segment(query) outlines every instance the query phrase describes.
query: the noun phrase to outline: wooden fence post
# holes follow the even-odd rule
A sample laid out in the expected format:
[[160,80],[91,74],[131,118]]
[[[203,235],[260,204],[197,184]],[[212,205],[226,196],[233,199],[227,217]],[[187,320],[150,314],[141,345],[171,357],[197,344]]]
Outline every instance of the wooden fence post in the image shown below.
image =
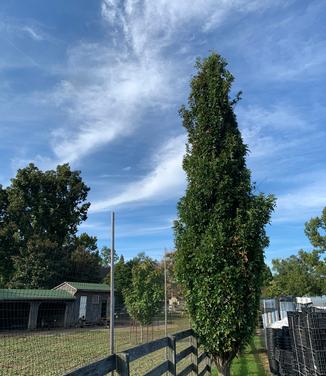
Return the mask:
[[192,345],[195,349],[195,351],[192,357],[195,360],[192,362],[194,367],[193,370],[195,375],[198,376],[198,369],[199,371],[198,362],[198,340],[196,336],[194,335],[190,338],[192,339],[191,341]]
[[127,353],[118,353],[117,356],[117,371],[119,375],[120,376],[130,376],[129,359],[129,354]]
[[176,370],[176,340],[175,336],[168,335],[168,349],[167,356],[169,363],[169,372],[171,376],[175,376],[177,375]]

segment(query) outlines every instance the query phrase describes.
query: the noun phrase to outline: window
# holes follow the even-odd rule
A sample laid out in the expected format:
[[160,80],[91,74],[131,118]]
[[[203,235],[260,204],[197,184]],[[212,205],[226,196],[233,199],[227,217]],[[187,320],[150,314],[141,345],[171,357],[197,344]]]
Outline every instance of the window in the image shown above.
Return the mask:
[[92,298],[92,304],[99,304],[99,295],[93,295]]
[[86,312],[87,300],[87,296],[81,296],[80,299],[79,317],[80,318],[86,318]]

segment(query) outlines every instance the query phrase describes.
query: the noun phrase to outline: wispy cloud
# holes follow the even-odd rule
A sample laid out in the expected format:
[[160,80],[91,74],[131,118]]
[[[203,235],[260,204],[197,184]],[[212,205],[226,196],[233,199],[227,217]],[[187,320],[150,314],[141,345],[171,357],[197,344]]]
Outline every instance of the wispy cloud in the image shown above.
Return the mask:
[[[307,133],[307,123],[299,111],[286,104],[279,103],[273,106],[266,107],[254,106],[242,106],[240,103],[236,110],[237,110],[238,119],[239,123],[245,143],[249,146],[250,154],[250,159],[259,159],[273,157],[283,151],[287,151],[292,148],[297,147],[300,143],[304,142],[302,138],[302,133]],[[314,126],[312,123],[309,128],[310,133]]]
[[99,212],[129,203],[149,201],[149,199],[159,201],[165,200],[169,198],[175,198],[181,195],[185,186],[185,176],[182,167],[182,161],[185,150],[185,136],[181,135],[177,137],[170,139],[157,153],[153,158],[153,170],[147,176],[140,180],[131,182],[123,189],[121,193],[115,196],[92,203],[90,210],[92,212]]
[[307,178],[305,184],[299,185],[298,188],[294,188],[279,196],[277,200],[277,208],[275,212],[273,222],[303,222],[308,220],[313,216],[319,215],[326,204],[326,194],[325,190],[326,182],[326,177],[325,173],[321,173],[317,176],[307,174]]
[[119,137],[129,136],[138,128],[144,113],[150,108],[162,108],[178,101],[182,95],[180,87],[184,82],[184,76],[180,75],[180,63],[166,57],[164,51],[175,44],[176,40],[184,37],[188,33],[184,30],[192,22],[203,31],[219,27],[227,18],[231,10],[241,14],[261,9],[272,4],[270,0],[258,1],[236,0],[232,2],[221,0],[217,6],[215,0],[204,1],[200,0],[193,1],[190,7],[188,1],[168,1],[164,0],[152,1],[132,1],[102,0],[102,16],[107,25],[109,39],[106,46],[96,44],[82,43],[69,51],[69,67],[70,75],[57,88],[54,97],[61,109],[66,108],[71,126],[67,129],[58,129],[53,132],[53,149],[60,162],[74,162]]
[[41,30],[40,26],[32,22],[24,22],[24,21],[6,17],[0,20],[0,30],[2,33],[2,37],[13,39],[20,38],[29,38],[35,41],[39,42],[47,39],[47,34],[42,30]]
[[[300,6],[292,8],[293,10],[282,17],[278,17],[275,22],[259,23],[259,21],[254,29],[251,24],[241,35],[236,35],[240,38],[235,43],[243,55],[246,55],[246,59],[249,64],[248,70],[252,70],[257,80],[263,80],[266,82],[274,81],[279,82],[301,81],[316,78],[321,72],[325,72],[326,54],[326,42],[324,37],[326,29],[325,25],[321,25],[318,20],[325,11],[323,3],[314,1],[303,4],[299,2],[296,4],[304,5],[304,10]],[[291,1],[284,1],[283,5],[291,5]],[[317,21],[318,27],[315,26]]]
[[[132,59],[122,53],[113,54],[110,50],[98,46],[82,45],[70,52],[70,70],[83,74],[83,71],[87,72],[86,81],[65,81],[57,89],[54,98],[60,106],[65,106],[72,124],[70,128],[57,129],[53,133],[53,149],[60,162],[68,161],[73,162],[102,146],[114,140],[118,137],[125,137],[130,135],[140,124],[141,117],[146,109],[168,105],[171,95],[169,84],[172,75],[169,71],[169,66],[164,66],[154,59],[149,60],[136,58]],[[83,61],[82,67],[78,68],[81,61]]]
[[26,32],[33,40],[38,41],[43,41],[44,39],[44,34],[35,29],[30,26],[24,26],[20,28],[22,29],[21,30]]

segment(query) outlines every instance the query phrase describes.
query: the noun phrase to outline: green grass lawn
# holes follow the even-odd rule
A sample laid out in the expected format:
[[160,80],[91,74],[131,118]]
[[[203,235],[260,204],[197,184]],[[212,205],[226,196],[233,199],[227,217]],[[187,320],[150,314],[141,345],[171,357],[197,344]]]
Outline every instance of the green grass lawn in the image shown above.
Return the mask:
[[[109,328],[89,328],[65,330],[41,331],[30,332],[0,333],[0,376],[39,376],[62,375],[68,371],[95,361],[109,355]],[[163,360],[166,353],[162,350],[151,354],[131,364],[131,375],[136,376],[141,376]],[[134,330],[131,334],[128,326],[116,329],[115,347],[117,353],[137,345],[136,334]],[[164,327],[160,325],[153,328],[153,332],[150,328],[144,331],[144,342],[164,337]],[[168,333],[173,333],[189,328],[189,319],[177,319],[168,328]],[[180,350],[187,346],[186,342],[180,345]],[[140,333],[138,328],[137,336],[139,341]]]
[[[231,376],[266,376],[271,374],[266,370],[268,368],[267,357],[263,345],[262,339],[260,336],[256,335],[241,356],[240,356],[233,361],[231,369]],[[216,376],[218,375],[216,368],[211,375]]]
[[[108,355],[109,333],[108,328],[90,328],[66,330],[57,330],[42,332],[27,332],[0,334],[0,376],[39,376],[62,375],[71,369],[85,365]],[[269,374],[264,371],[263,363],[266,359],[260,337],[256,336],[250,344],[242,356],[233,361],[231,376],[265,376]],[[156,365],[160,364],[165,357],[165,350],[160,350],[131,363],[131,376],[142,376]],[[121,327],[116,330],[116,352],[120,352],[136,345],[135,331],[130,333],[129,327]],[[144,341],[165,337],[163,325],[154,327],[153,334],[150,327],[147,338],[147,331],[144,332]],[[168,329],[168,333],[174,333],[188,328],[189,320],[180,319],[173,322]],[[189,345],[189,338],[177,344],[177,353]],[[178,373],[190,363],[188,358],[178,364]],[[138,328],[138,342],[140,332]]]

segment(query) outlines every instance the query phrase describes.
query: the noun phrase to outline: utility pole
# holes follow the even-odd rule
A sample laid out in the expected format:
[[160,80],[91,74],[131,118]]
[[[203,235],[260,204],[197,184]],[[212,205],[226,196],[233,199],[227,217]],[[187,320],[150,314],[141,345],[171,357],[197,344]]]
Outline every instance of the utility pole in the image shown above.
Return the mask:
[[115,239],[115,214],[116,213],[112,212],[111,221],[111,255],[110,276],[110,354],[114,354],[114,313],[115,309],[114,294],[114,261]]
[[165,315],[165,338],[167,335],[167,273],[166,256],[167,252],[165,248],[164,255],[164,287],[165,303],[164,307]]

